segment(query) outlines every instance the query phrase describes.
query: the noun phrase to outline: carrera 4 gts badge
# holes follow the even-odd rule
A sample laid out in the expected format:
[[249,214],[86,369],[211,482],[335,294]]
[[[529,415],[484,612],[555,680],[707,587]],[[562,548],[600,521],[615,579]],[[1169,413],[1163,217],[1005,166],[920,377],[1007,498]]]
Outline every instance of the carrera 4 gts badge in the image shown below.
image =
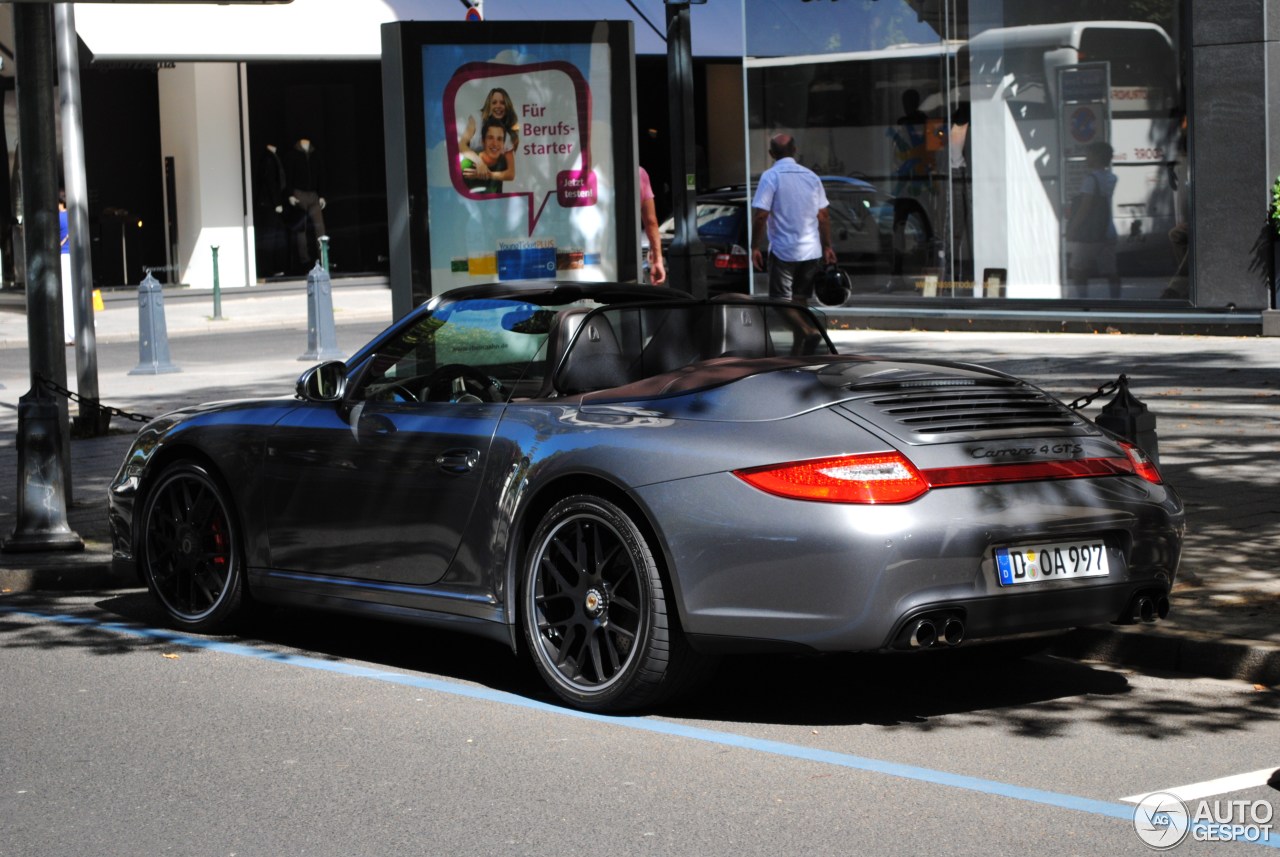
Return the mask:
[[1028,458],[1039,455],[1077,456],[1083,453],[1083,446],[1077,443],[1056,443],[1037,446],[1003,447],[1005,448],[977,447],[970,451],[971,458],[986,460],[1001,459]]

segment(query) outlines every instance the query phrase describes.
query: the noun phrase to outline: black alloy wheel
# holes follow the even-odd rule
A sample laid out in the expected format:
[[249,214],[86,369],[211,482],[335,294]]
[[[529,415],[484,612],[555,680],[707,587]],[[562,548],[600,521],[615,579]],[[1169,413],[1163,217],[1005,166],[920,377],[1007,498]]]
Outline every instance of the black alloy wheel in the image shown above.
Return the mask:
[[612,711],[649,706],[663,700],[684,686],[683,679],[695,659],[672,622],[667,594],[651,547],[641,531],[623,509],[601,498],[581,494],[558,501],[540,522],[526,556],[521,591],[523,627],[536,667],[551,689],[564,701],[576,707],[596,711]]
[[209,631],[221,628],[238,612],[244,597],[244,576],[239,531],[227,494],[217,479],[203,467],[193,462],[177,462],[165,468],[147,497],[142,516],[140,561],[145,581],[174,624],[191,631]]

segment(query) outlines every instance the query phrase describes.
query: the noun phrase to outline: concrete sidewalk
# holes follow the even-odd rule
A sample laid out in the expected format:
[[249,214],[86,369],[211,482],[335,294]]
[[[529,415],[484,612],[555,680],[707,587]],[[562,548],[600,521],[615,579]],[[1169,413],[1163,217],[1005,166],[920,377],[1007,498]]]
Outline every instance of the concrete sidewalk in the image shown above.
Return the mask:
[[[1266,685],[1280,684],[1280,484],[1273,472],[1280,455],[1280,378],[1274,340],[1244,337],[877,331],[851,329],[838,319],[831,335],[842,351],[894,357],[921,357],[981,363],[1028,379],[1070,403],[1125,373],[1132,391],[1158,418],[1160,468],[1187,504],[1188,533],[1170,618],[1156,625],[1081,629],[1060,642],[1061,653],[1150,668],[1243,679]],[[96,589],[137,584],[111,577],[105,490],[138,426],[115,419],[111,436],[72,441],[73,502],[67,518],[86,546],[82,553],[0,554],[0,594],[36,589]],[[237,355],[175,374],[100,378],[102,402],[122,409],[158,413],[157,403],[172,408],[233,392],[243,395],[288,393],[304,365],[294,360],[261,360],[252,355]],[[224,294],[224,321],[212,321],[211,295],[189,294],[166,302],[166,323],[171,339],[209,331],[260,330],[269,338],[288,328],[306,338],[306,290],[295,288]],[[23,366],[0,377],[0,537],[8,537],[15,523],[16,454],[14,450],[17,399],[27,388],[24,352],[27,320],[21,312],[0,313],[0,367]],[[390,291],[384,286],[334,287],[335,320],[342,346],[350,351],[362,343],[342,338],[344,324],[391,320]],[[112,299],[96,317],[99,342],[137,341],[137,303]],[[1095,418],[1110,397],[1101,396],[1081,412]]]
[[[163,295],[167,332],[170,337],[227,330],[283,328],[302,326],[305,331],[308,317],[306,284],[303,279],[283,283],[221,290],[221,320],[214,319],[214,295],[210,289],[164,288]],[[336,325],[356,319],[383,318],[389,322],[391,317],[391,291],[385,284],[370,284],[357,280],[352,282],[334,281],[331,291]],[[136,288],[102,291],[104,309],[95,313],[95,334],[98,342],[105,344],[138,340],[139,322],[138,296]],[[23,292],[0,289],[0,348],[26,347],[28,335]],[[68,350],[68,373],[74,376],[74,355]]]

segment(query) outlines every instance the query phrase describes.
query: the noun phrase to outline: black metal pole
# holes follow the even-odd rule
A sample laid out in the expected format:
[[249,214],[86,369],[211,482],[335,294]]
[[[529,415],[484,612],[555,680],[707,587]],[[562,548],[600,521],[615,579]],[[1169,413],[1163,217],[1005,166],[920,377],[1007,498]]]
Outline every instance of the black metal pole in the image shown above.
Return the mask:
[[83,542],[67,525],[66,511],[70,495],[70,462],[65,399],[53,400],[43,382],[49,380],[66,387],[66,362],[60,294],[60,234],[57,209],[57,176],[53,94],[55,75],[52,5],[43,3],[13,3],[13,13],[17,62],[17,95],[20,132],[20,160],[22,176],[29,360],[32,389],[20,402],[18,437],[18,522],[12,535],[3,545],[5,551],[82,550]]
[[75,28],[74,3],[58,3],[53,7],[57,50],[59,93],[61,102],[63,162],[72,276],[69,282],[63,282],[64,299],[73,299],[75,326],[75,357],[78,392],[81,398],[78,417],[75,422],[80,436],[101,436],[107,434],[111,412],[98,408],[99,396],[98,364],[94,318],[87,180],[85,170],[77,36]]
[[668,1],[666,8],[670,145],[671,149],[671,173],[675,232],[666,260],[670,287],[686,290],[696,298],[705,298],[707,294],[705,249],[696,230],[696,163],[693,128],[693,89],[692,56],[688,3]]
[[57,178],[53,94],[54,89],[52,15],[52,4],[14,3],[13,8],[17,60],[17,93],[19,124],[19,158],[23,189],[23,214],[30,366],[33,387],[38,375],[62,383],[66,376],[63,319],[60,303],[60,232],[57,208]]

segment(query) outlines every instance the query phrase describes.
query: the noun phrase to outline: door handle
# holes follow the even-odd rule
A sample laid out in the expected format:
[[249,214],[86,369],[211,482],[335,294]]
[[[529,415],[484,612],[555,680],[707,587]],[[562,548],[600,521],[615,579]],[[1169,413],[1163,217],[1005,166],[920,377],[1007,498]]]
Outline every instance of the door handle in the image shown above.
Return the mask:
[[460,474],[468,472],[478,464],[480,454],[479,450],[470,448],[460,448],[447,450],[439,454],[436,459],[437,466],[444,471],[449,473]]

